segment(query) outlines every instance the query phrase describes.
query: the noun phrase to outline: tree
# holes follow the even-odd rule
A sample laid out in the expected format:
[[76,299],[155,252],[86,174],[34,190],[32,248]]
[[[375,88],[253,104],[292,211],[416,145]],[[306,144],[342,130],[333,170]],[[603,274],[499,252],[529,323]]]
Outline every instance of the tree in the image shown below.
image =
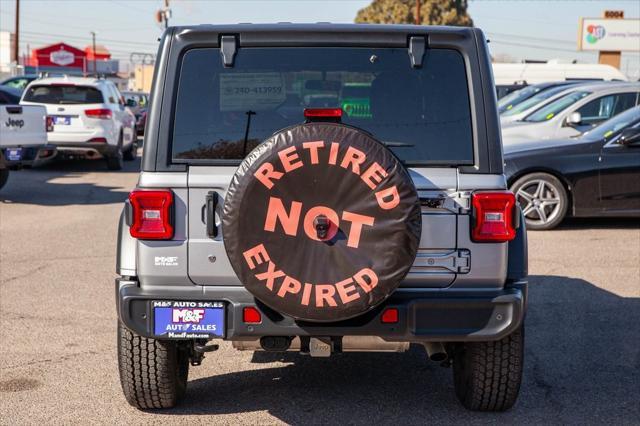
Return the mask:
[[416,20],[416,2],[420,1],[420,25],[443,25],[466,26],[473,26],[473,21],[467,12],[468,0],[373,0],[370,5],[360,10],[356,17],[355,22],[362,23],[414,24]]

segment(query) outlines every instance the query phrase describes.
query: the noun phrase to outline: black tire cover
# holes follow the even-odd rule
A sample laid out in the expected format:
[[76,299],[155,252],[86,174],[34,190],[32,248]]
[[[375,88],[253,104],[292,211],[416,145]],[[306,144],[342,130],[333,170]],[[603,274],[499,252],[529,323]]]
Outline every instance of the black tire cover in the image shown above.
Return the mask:
[[224,244],[232,267],[246,288],[259,300],[276,311],[300,320],[319,322],[339,321],[359,315],[375,307],[395,290],[414,262],[421,234],[421,215],[418,195],[408,172],[396,157],[384,145],[362,130],[334,123],[306,123],[279,131],[253,150],[241,164],[232,180],[225,198],[223,217]]

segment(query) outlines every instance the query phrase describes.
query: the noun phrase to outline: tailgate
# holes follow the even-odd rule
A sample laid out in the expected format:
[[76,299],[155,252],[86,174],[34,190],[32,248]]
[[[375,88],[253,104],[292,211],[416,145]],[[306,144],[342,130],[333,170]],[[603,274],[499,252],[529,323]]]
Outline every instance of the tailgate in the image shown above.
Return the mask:
[[[402,285],[406,287],[446,287],[454,281],[459,271],[468,272],[470,261],[467,251],[459,252],[457,248],[458,207],[457,194],[457,170],[453,168],[422,168],[410,170],[422,201],[422,232],[418,254],[413,266]],[[227,188],[237,167],[198,167],[190,166],[188,176],[189,205],[188,248],[188,273],[191,280],[198,285],[242,285],[232,268],[227,257],[222,236],[222,230],[212,237],[207,235],[206,217],[205,213],[207,195],[213,192],[217,193],[219,203],[223,203]],[[216,214],[216,227],[220,227],[220,216]]]
[[46,110],[44,106],[26,105],[2,105],[0,108],[1,129],[0,146],[6,147],[9,146],[41,146],[47,144],[46,119]]

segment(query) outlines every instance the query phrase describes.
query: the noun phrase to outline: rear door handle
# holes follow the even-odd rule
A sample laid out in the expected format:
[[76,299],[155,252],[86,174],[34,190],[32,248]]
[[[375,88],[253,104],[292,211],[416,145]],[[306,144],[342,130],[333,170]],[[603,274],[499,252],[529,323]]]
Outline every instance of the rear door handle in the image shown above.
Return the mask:
[[213,238],[218,237],[218,227],[216,224],[216,212],[218,208],[219,202],[219,197],[218,193],[214,191],[210,191],[206,196],[206,232],[208,237]]

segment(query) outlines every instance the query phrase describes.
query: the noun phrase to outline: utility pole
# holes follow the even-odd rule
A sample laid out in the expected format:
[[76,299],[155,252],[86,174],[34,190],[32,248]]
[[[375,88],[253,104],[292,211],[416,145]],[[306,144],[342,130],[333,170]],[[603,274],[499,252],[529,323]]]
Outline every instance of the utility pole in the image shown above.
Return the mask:
[[14,47],[13,56],[17,64],[19,64],[19,44],[20,22],[20,0],[16,0],[15,21]]
[[169,6],[169,0],[164,0],[164,8],[161,9],[156,12],[156,21],[160,24],[164,24],[165,31],[168,28],[169,24],[169,19],[171,15],[171,10]]
[[415,25],[421,25],[420,12],[421,0],[416,0],[415,15]]
[[169,0],[164,0],[165,6],[164,16],[164,20],[165,30],[168,28],[168,24],[170,13],[169,4]]
[[96,51],[96,33],[93,31],[91,31],[92,39],[92,46],[93,66],[93,72],[94,76],[97,76]]

